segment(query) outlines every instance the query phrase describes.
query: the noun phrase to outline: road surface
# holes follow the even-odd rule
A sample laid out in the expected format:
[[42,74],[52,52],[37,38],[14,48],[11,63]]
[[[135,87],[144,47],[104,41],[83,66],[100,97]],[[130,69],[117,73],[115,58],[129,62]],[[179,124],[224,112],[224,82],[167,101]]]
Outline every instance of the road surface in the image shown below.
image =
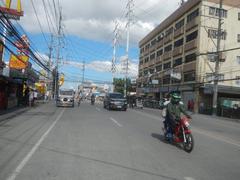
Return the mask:
[[93,106],[86,102],[77,107],[73,108],[56,108],[53,103],[48,103],[32,109],[15,117],[0,122],[0,179],[5,180],[121,180],[227,180],[240,180],[240,123],[231,122],[208,118],[207,116],[194,116],[192,123],[192,128],[195,141],[195,146],[193,152],[189,154],[177,147],[164,142],[161,133],[162,121],[159,116],[160,112],[157,110],[150,110],[130,109],[126,112],[120,111],[110,111],[103,109],[101,104]]

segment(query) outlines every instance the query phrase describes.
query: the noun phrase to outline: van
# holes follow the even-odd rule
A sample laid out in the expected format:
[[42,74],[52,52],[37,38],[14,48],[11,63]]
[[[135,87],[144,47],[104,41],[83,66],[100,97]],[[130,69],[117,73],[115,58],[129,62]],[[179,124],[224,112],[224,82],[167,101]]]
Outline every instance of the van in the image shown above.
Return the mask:
[[56,102],[57,107],[62,107],[60,106],[67,107],[65,106],[70,107],[74,107],[74,90],[70,89],[60,89],[59,91],[59,95],[57,99],[57,104]]

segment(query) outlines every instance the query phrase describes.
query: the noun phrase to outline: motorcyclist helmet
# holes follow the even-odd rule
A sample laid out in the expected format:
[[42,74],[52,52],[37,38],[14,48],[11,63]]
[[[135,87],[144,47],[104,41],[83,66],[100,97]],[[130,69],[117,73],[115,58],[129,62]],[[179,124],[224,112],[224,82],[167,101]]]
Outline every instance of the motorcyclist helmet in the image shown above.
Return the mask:
[[171,99],[172,103],[175,103],[176,104],[180,102],[181,100],[181,95],[177,93],[172,93],[171,95]]

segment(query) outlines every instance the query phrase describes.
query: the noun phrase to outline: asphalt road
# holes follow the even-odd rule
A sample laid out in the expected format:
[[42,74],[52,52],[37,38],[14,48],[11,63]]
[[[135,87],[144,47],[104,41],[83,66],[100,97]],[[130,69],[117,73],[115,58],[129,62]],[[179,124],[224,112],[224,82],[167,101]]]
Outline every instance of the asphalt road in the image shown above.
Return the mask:
[[130,109],[126,112],[120,111],[109,111],[102,108],[102,105],[91,106],[90,103],[83,103],[80,107],[70,108],[56,108],[52,102],[30,110],[13,118],[0,122],[0,180],[7,180],[120,180],[218,180],[240,180],[240,123],[229,122],[196,115],[193,116],[192,125],[193,134],[195,139],[195,147],[192,153],[187,153],[178,147],[165,143],[162,139],[160,111],[156,110],[134,110]]

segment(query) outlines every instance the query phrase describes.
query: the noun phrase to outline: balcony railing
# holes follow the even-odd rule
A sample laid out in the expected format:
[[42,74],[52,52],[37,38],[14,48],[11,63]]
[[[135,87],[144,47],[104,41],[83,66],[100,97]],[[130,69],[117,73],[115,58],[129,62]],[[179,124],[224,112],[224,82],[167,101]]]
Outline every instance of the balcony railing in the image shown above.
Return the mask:
[[173,51],[173,55],[174,57],[179,55],[183,53],[183,46],[182,46],[175,48]]
[[149,66],[151,66],[155,64],[155,59],[149,61]]
[[196,62],[190,62],[192,63],[185,64],[183,67],[183,72],[192,71],[192,70],[196,70]]
[[144,56],[149,54],[149,49],[148,49],[144,51],[143,54]]
[[197,48],[197,39],[195,39],[191,41],[186,43],[185,46],[184,51],[187,51]]
[[156,57],[156,63],[158,63],[162,61],[163,56],[162,55],[158,57]]
[[156,45],[154,45],[150,47],[149,51],[152,52],[156,49]]
[[187,31],[197,26],[198,26],[199,20],[198,16],[197,18],[194,19],[186,24],[186,31]]
[[163,46],[163,39],[161,40],[160,41],[156,43],[156,48],[159,48]]
[[164,38],[164,44],[166,44],[172,40],[173,38],[173,34],[171,34],[167,36]]
[[170,52],[164,52],[163,56],[163,60],[165,60],[170,59],[172,55],[172,51],[168,51]]
[[184,26],[182,26],[182,27],[178,29],[174,32],[174,36],[175,38],[183,34],[184,34]]

